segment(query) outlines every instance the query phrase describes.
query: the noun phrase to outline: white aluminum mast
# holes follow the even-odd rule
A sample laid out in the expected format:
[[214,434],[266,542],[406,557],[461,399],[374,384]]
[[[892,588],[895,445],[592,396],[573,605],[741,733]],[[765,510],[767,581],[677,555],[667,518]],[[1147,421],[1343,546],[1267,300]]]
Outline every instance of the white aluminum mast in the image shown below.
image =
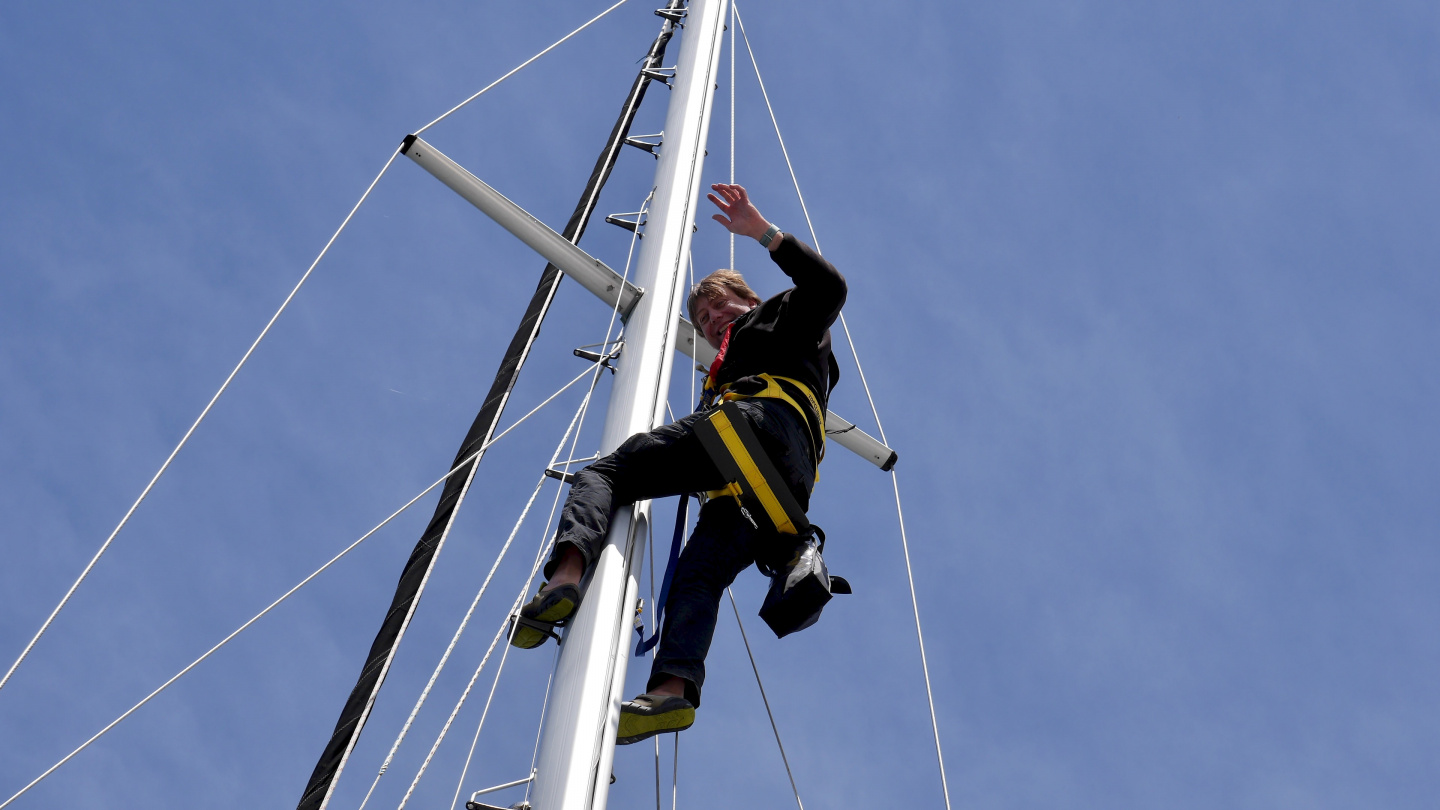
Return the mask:
[[[689,251],[701,178],[727,0],[691,0],[685,21],[655,177],[653,197],[636,266],[635,284],[645,290],[626,322],[623,353],[615,379],[599,452],[609,453],[630,436],[662,424],[678,332],[676,325],[680,279]],[[541,742],[532,804],[538,810],[601,810],[606,806],[619,714],[627,668],[631,626],[650,505],[646,501],[617,511],[604,548],[599,552],[581,606],[567,628],[558,661],[554,689]]]

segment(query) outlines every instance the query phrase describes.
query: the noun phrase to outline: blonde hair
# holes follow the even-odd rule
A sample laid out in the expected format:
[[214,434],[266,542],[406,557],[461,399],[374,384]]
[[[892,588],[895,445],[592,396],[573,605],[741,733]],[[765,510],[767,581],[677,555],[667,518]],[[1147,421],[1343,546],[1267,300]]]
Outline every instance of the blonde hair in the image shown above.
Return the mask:
[[686,307],[692,323],[696,321],[695,306],[702,298],[707,301],[723,296],[727,292],[733,293],[746,300],[758,305],[762,300],[747,284],[740,273],[732,269],[719,269],[710,274],[697,283],[689,294]]

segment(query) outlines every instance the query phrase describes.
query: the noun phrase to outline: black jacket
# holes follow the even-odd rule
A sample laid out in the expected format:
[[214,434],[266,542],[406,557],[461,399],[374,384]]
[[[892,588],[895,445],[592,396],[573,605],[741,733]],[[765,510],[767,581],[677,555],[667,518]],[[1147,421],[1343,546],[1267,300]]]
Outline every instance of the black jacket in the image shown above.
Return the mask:
[[[814,250],[787,232],[780,246],[770,254],[773,261],[795,282],[795,286],[767,300],[735,320],[724,361],[717,374],[716,384],[731,383],[736,393],[751,393],[765,385],[753,376],[763,373],[793,378],[806,384],[816,396],[822,409],[826,408],[829,395],[839,378],[839,369],[831,350],[830,327],[838,316],[846,298],[847,286],[844,277]],[[808,414],[813,432],[823,414]]]

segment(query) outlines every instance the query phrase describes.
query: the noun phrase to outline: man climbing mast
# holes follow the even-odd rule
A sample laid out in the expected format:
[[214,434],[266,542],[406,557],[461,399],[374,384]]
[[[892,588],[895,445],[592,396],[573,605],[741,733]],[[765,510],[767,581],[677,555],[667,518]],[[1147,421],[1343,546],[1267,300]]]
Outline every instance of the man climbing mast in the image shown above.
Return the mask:
[[[734,269],[716,271],[695,286],[686,304],[693,324],[719,353],[706,380],[708,398],[734,402],[801,510],[807,509],[824,445],[823,419],[829,395],[839,377],[829,331],[847,297],[844,277],[809,246],[767,222],[740,185],[716,184],[708,198],[722,210],[712,217],[732,233],[755,238],[795,286],[763,302]],[[733,497],[711,497],[701,508],[698,523],[677,563],[668,596],[660,644],[645,693],[622,705],[617,743],[626,744],[691,726],[705,677],[704,661],[713,637],[721,595],[739,573],[758,560],[775,568],[793,555],[797,540],[756,519]],[[708,454],[695,428],[710,415],[703,409],[673,423],[629,438],[610,454],[577,473],[560,519],[555,547],[544,571],[548,581],[521,613],[510,642],[523,649],[539,646],[573,614],[582,597],[579,584],[604,543],[614,509],[639,501],[689,493],[715,493],[729,484]]]

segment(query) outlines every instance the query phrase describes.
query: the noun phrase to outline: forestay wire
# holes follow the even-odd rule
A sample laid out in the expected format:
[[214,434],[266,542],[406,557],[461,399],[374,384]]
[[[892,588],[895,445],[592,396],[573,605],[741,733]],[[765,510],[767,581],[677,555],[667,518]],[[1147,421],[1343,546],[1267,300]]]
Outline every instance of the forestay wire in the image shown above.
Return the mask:
[[[905,527],[898,480],[895,471],[890,471],[896,501],[901,540],[915,621],[932,727],[944,797],[947,810],[951,807],[947,776],[945,770],[931,683]],[[782,134],[752,47],[736,4],[731,4],[741,37],[744,41],[776,135],[798,198],[816,251],[821,253],[821,247]],[[839,318],[853,357],[882,442],[888,444],[872,393],[866,377],[843,311]]]

